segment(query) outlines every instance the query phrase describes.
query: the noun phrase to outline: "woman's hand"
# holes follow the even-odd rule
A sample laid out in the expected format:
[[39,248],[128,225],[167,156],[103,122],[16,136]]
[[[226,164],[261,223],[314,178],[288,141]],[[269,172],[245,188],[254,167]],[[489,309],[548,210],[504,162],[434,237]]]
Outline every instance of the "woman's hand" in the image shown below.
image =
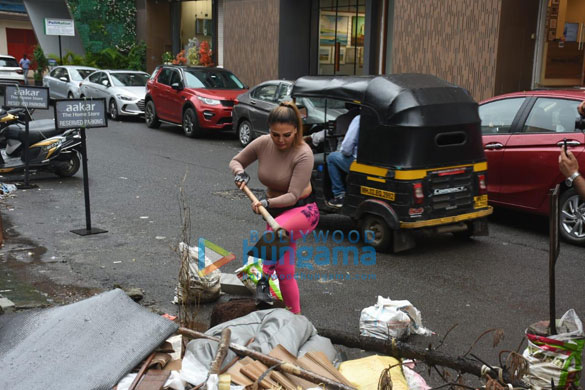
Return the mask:
[[252,203],[252,208],[255,213],[258,214],[260,213],[259,207],[261,206],[265,208],[269,207],[268,206],[268,201],[265,199],[263,199]]
[[242,189],[244,185],[245,185],[249,182],[250,178],[250,177],[244,170],[243,172],[236,174],[234,178],[234,181],[236,185],[239,189]]

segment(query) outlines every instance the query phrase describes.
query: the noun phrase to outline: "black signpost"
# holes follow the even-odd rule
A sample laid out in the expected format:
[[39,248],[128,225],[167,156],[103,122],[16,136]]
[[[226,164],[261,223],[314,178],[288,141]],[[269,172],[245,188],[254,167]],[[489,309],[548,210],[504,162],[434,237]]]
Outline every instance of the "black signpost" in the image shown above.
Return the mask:
[[556,301],[555,292],[556,288],[555,283],[556,278],[555,273],[555,267],[560,252],[559,229],[559,185],[557,184],[555,188],[549,190],[550,204],[549,231],[549,329],[550,335],[557,335],[556,322]]
[[91,221],[89,190],[87,158],[86,139],[85,128],[91,128],[108,127],[107,123],[106,104],[105,99],[89,99],[57,100],[55,103],[55,123],[57,128],[66,129],[79,128],[81,137],[81,146],[85,201],[86,223],[86,229],[71,230],[71,232],[82,236],[103,233],[108,231],[96,228],[92,228]]
[[[4,107],[17,108],[34,109],[49,109],[49,90],[45,87],[39,87],[12,85],[7,85],[4,92],[5,100]],[[18,189],[28,189],[38,187],[29,183],[29,126],[30,114],[25,115],[25,136],[23,148],[23,157],[25,165],[24,178],[24,183],[16,185]]]

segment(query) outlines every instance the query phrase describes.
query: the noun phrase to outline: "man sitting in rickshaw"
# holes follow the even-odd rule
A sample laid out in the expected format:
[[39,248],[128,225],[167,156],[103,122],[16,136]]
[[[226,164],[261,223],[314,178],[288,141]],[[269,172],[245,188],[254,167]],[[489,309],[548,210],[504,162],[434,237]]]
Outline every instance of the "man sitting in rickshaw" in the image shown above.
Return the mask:
[[344,181],[344,177],[349,171],[350,166],[357,157],[357,147],[359,134],[360,120],[361,115],[357,115],[353,119],[350,124],[347,132],[341,146],[341,150],[330,153],[327,157],[327,166],[332,185],[333,199],[326,202],[330,207],[342,208],[346,190]]

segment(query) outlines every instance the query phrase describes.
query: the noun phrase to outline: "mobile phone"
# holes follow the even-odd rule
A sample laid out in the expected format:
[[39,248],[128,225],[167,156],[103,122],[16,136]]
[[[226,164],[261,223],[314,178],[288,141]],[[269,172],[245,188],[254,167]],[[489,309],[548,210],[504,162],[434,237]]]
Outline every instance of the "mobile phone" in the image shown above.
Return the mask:
[[567,139],[565,138],[564,137],[563,144],[564,153],[567,154]]

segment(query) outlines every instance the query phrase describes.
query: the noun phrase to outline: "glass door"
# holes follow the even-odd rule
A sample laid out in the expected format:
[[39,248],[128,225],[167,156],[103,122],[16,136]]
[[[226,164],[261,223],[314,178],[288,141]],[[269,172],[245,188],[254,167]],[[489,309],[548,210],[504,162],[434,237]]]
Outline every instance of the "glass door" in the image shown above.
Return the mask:
[[545,22],[545,37],[542,60],[542,70],[540,76],[540,86],[549,87],[580,86],[584,84],[585,46],[585,0],[548,0],[548,4]]
[[365,16],[365,0],[320,0],[319,9],[319,30],[318,75],[362,75],[364,60]]

